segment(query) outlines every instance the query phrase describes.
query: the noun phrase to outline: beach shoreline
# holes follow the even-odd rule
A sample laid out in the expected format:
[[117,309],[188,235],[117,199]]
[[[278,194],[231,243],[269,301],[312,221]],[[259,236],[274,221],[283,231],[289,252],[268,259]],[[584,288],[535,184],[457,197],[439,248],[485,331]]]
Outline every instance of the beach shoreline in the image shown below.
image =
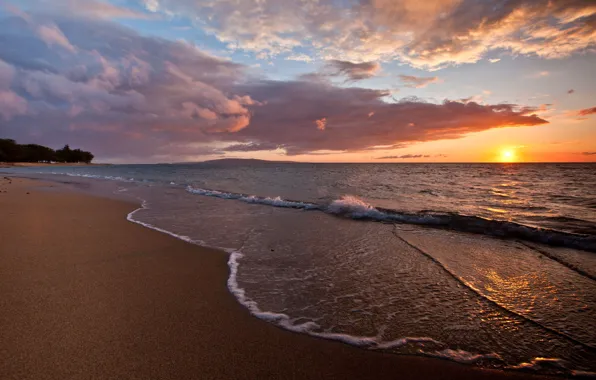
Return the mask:
[[[0,371],[6,379],[94,378],[185,379],[189,378],[254,379],[366,378],[375,379],[456,379],[549,378],[525,372],[490,370],[427,357],[403,356],[359,349],[342,343],[290,332],[253,317],[230,293],[226,286],[229,275],[228,256],[225,252],[195,245],[128,221],[126,216],[141,206],[135,203],[102,198],[71,191],[58,184],[13,177],[9,181],[6,176],[0,183],[0,208],[5,216],[0,222],[0,274],[3,278],[0,288]],[[54,187],[51,192],[40,189],[48,186]]]

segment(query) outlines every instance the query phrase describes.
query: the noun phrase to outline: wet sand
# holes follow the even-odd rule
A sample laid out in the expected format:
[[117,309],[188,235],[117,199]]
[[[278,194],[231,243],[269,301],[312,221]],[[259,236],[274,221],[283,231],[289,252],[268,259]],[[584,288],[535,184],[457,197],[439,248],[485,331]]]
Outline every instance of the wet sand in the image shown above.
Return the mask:
[[438,359],[384,354],[286,331],[251,316],[226,289],[228,273],[227,255],[219,251],[196,246],[127,221],[125,215],[137,208],[135,204],[100,198],[73,192],[54,184],[50,192],[41,182],[17,178],[0,179],[0,379],[338,379],[501,379],[544,378],[524,373],[481,369]]

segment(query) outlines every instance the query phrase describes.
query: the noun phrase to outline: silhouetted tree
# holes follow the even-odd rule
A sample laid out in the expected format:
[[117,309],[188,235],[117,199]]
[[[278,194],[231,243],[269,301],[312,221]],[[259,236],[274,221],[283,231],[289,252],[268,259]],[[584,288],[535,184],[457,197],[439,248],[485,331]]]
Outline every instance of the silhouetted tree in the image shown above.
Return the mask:
[[43,146],[35,144],[28,144],[26,145],[21,145],[21,156],[17,161],[24,162],[50,162],[55,160],[55,152],[53,149]]
[[14,140],[10,139],[0,139],[0,160],[8,162],[15,162],[20,154],[20,147]]
[[82,162],[89,163],[93,160],[94,156],[89,152],[78,149],[72,150],[67,144],[63,148],[56,151],[47,147],[35,144],[29,144],[23,145],[17,144],[13,139],[0,139],[0,161],[11,162],[48,162],[52,161],[72,163]]
[[75,162],[71,160],[72,152],[68,144],[61,149],[57,150],[56,149],[55,160],[61,162]]

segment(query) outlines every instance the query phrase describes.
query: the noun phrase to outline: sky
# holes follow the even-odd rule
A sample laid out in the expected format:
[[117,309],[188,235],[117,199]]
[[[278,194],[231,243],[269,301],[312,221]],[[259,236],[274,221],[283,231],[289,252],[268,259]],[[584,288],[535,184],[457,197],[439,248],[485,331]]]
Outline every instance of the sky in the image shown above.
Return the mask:
[[0,137],[59,148],[65,144],[93,152],[99,162],[126,163],[182,162],[224,158],[254,158],[272,160],[327,162],[596,162],[596,0],[56,0],[0,0]]

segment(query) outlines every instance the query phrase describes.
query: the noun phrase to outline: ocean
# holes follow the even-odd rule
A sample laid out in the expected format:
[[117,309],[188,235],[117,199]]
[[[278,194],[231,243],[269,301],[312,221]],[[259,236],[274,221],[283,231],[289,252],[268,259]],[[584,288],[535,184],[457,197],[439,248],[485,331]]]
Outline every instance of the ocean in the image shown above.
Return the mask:
[[143,206],[128,215],[129,220],[197,244],[220,248],[230,253],[228,289],[254,315],[289,330],[340,341],[366,349],[436,357],[486,367],[548,373],[585,375],[596,373],[596,164],[334,164],[278,163],[247,160],[224,160],[203,163],[177,164],[8,168],[0,172],[62,182],[82,191],[137,201]]

